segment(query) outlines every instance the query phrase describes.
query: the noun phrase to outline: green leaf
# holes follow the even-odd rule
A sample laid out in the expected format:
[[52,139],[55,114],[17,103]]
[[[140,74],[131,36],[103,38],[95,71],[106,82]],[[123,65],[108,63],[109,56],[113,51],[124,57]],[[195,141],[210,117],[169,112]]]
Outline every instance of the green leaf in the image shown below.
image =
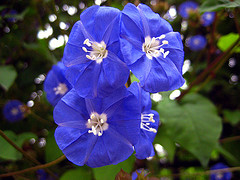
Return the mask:
[[199,9],[199,10],[201,13],[215,11],[219,11],[225,8],[233,8],[240,7],[240,0],[236,0],[232,1],[228,0],[205,0],[201,5]]
[[54,135],[54,132],[49,132],[49,133],[46,139],[45,155],[46,162],[50,162],[58,158],[63,155],[62,151],[61,151],[56,143]]
[[197,94],[187,94],[182,100],[180,105],[175,102],[165,98],[161,101],[157,107],[160,117],[162,124],[159,129],[159,132],[163,131],[172,141],[177,143],[184,148],[193,154],[197,158],[205,168],[207,166],[212,150],[216,147],[222,128],[221,120],[218,115],[215,106],[207,99]]
[[[238,40],[239,36],[239,34],[234,33],[230,33],[226,35],[221,37],[221,39],[220,37],[217,43],[218,48],[222,51],[224,52],[225,51],[233,44]],[[235,48],[234,52],[238,53],[239,51],[240,53],[240,47],[236,47],[238,48]]]
[[160,128],[155,138],[154,143],[154,144],[158,143],[162,145],[167,152],[168,157],[171,163],[172,162],[173,162],[175,154],[176,148],[175,142],[170,138],[168,137],[166,131],[165,133],[165,128]]
[[37,43],[33,43],[29,44],[25,43],[23,45],[26,49],[31,50],[42,56],[44,59],[49,61],[53,63],[54,64],[58,62],[55,56],[49,51],[47,42],[43,39],[44,40],[38,40],[38,42]]
[[14,82],[17,76],[17,73],[14,67],[10,65],[6,66],[0,66],[0,85],[7,91],[11,86]]
[[67,171],[61,176],[60,180],[90,180],[94,179],[92,177],[91,171],[89,171],[89,169],[85,167],[81,167],[79,168]]
[[235,157],[229,152],[221,146],[218,144],[216,148],[218,152],[222,154],[226,159],[236,166],[238,166],[240,163],[237,159],[236,157]]
[[133,74],[130,75],[131,81],[132,82],[136,82],[134,81],[139,82],[139,79]]
[[133,155],[126,160],[116,165],[111,165],[105,166],[98,168],[93,168],[94,175],[96,180],[113,180],[119,171],[122,169],[126,172],[130,173],[132,169],[134,164],[135,158]]
[[224,119],[226,120],[232,124],[233,126],[239,123],[240,121],[240,110],[231,111],[229,110],[225,110],[223,111]]
[[[4,139],[1,136],[0,138],[0,157],[7,160],[18,160],[22,158],[22,154],[19,152],[11,145]],[[35,134],[28,132],[18,135],[11,131],[4,131],[4,132],[14,143],[20,147],[23,145],[24,141],[28,140],[32,138],[37,138]]]

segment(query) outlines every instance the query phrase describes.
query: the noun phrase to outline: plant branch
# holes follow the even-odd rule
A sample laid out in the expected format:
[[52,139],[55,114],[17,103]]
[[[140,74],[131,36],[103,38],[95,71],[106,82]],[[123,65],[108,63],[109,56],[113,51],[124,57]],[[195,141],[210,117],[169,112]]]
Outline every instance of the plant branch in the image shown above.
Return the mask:
[[[0,136],[1,136],[10,144],[18,151],[28,160],[33,163],[37,165],[38,165],[42,164],[37,160],[28,154],[14,143],[10,138],[9,139],[7,135],[6,137],[6,135],[1,129],[0,132]],[[53,177],[56,179],[58,179],[57,176],[54,175],[54,173],[47,169],[46,171]]]
[[232,136],[234,137],[230,137],[219,140],[220,143],[232,142],[233,141],[240,140],[240,136]]
[[5,177],[13,176],[15,175],[22,174],[28,172],[34,171],[39,169],[43,169],[54,165],[64,160],[65,159],[66,159],[65,155],[62,156],[55,160],[49,163],[44,164],[33,167],[18,171],[7,173],[6,174],[2,174],[1,173],[0,178]]
[[[187,94],[192,88],[194,86],[202,82],[207,75],[213,71],[215,72],[217,70],[223,65],[227,58],[225,57],[229,56],[230,53],[231,55],[232,49],[233,49],[237,46],[240,40],[240,37],[239,37],[236,42],[231,45],[227,50],[216,58],[202,73],[190,84],[188,89],[182,92],[182,93],[177,99],[177,100],[181,100],[185,94]],[[217,69],[216,67],[217,66],[218,66]],[[216,68],[216,70],[214,70],[215,68]]]
[[210,170],[202,172],[190,173],[192,174],[188,173],[179,173],[175,174],[163,175],[159,177],[175,177],[190,176],[200,176],[213,174],[220,173],[232,172],[236,171],[240,171],[240,167],[234,167],[230,168],[227,168],[214,170]]

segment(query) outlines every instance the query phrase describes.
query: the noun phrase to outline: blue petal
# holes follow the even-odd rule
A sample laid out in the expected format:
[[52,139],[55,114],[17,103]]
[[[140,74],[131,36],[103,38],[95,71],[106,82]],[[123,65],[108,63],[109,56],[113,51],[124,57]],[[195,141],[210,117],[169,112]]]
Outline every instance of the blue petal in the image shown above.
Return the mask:
[[178,70],[175,65],[168,56],[165,58],[158,58],[157,60],[153,60],[152,63],[153,66],[149,74],[148,73],[148,78],[147,78],[143,87],[146,91],[155,93],[161,91],[165,91],[174,90],[180,88],[184,83],[185,82],[183,78],[181,73]]
[[87,165],[91,167],[98,167],[107,165],[112,164],[117,164],[127,159],[133,152],[133,147],[130,142],[126,139],[119,133],[114,130],[110,127],[109,128],[109,129],[105,131],[104,132],[102,136],[103,137],[98,138],[98,140],[87,162]]
[[[87,162],[92,151],[98,139],[98,136],[92,135],[94,134],[85,133],[81,134],[81,136],[63,149],[62,150],[65,155],[66,155],[67,159],[77,165],[82,166]],[[73,130],[72,132],[74,132]],[[67,141],[66,143],[68,143]]]
[[[141,13],[145,16],[146,20],[146,22],[143,21],[143,23],[148,23],[142,27],[147,26],[148,26],[150,31],[150,34],[145,34],[145,37],[149,35],[152,37],[157,37],[163,34],[173,31],[171,25],[165,20],[160,17],[159,14],[155,13],[151,10],[151,8],[146,5],[142,4],[139,4],[137,8],[139,9],[140,13],[141,15]],[[142,19],[144,19],[143,16]]]
[[144,55],[145,55],[141,48],[143,43],[137,40],[131,38],[127,36],[122,36],[121,40],[120,38],[121,47],[121,51],[123,55],[125,61],[127,65],[130,65],[134,63]]
[[63,62],[67,67],[77,64],[87,63],[86,62],[90,60],[86,58],[86,52],[83,51],[82,48],[84,40],[88,38],[89,39],[93,39],[90,34],[87,33],[81,21],[79,21],[75,23],[71,31],[68,42],[67,43],[64,50],[63,61]]
[[126,83],[129,76],[130,71],[129,70],[125,63],[122,62],[114,53],[110,52],[109,51],[108,57],[104,59],[104,60],[102,63],[102,71],[99,78],[99,84],[100,88],[102,91],[106,91],[106,93],[113,92],[113,90],[119,87],[124,85]]
[[137,157],[135,158],[141,159],[145,159],[149,157],[151,157],[155,155],[154,149],[152,143],[153,142],[150,142],[147,138],[147,136],[143,133],[141,133],[138,143],[134,146],[136,152],[135,156]]
[[[115,19],[119,16],[120,12],[118,9],[110,7],[106,7],[92,6],[86,10],[81,14],[80,18],[84,25],[84,26],[89,34],[91,34],[95,41],[100,42],[103,40],[103,36],[107,30],[110,30],[111,32],[111,27],[110,29],[108,28],[112,21],[117,20]],[[113,31],[113,32],[114,38],[118,38],[117,37],[114,33],[118,33]]]
[[72,90],[61,99],[55,107],[54,110],[53,115],[55,122],[56,123],[60,126],[72,127],[81,129],[82,130],[86,129],[86,124],[89,117],[89,115],[87,111],[85,106],[85,102],[83,98],[79,97],[73,88]]
[[139,101],[139,104],[141,104],[141,112],[148,111],[151,109],[152,104],[150,96],[150,94],[151,93],[147,92],[140,87],[139,83],[135,82],[133,82],[128,89],[131,92],[136,96]]
[[67,127],[64,127],[58,126],[55,131],[55,136],[56,142],[60,149],[62,150],[64,149],[70,145],[74,142],[82,135],[86,133],[86,131],[82,132],[79,131],[79,129]]
[[[152,144],[153,141],[156,135],[156,133],[148,131],[141,129],[141,131],[138,143],[134,146],[135,148],[136,154],[135,156],[139,159],[145,159],[145,158],[154,156],[154,150]],[[147,110],[149,111],[145,111],[141,113],[146,114],[152,113],[154,114],[154,118],[155,122],[154,123],[150,123],[149,127],[153,128],[157,130],[159,125],[159,115],[156,111],[152,110]]]
[[133,144],[133,145],[137,143],[139,134],[140,132],[140,128],[141,114],[138,102],[135,96],[133,95],[130,96],[122,100],[122,103],[119,104],[112,116],[111,116],[108,121],[110,125],[111,123],[111,127],[121,134]]
[[128,37],[130,37],[141,42],[145,41],[144,40],[144,38],[142,22],[139,12],[136,7],[136,6],[130,3],[128,3],[124,8],[122,12],[122,16],[121,18],[122,22],[121,33],[122,34]]
[[[141,112],[145,114],[150,114],[150,113],[154,114],[153,118],[155,121],[154,123],[150,123],[150,127],[155,129],[158,130],[159,125],[159,121],[160,121],[158,112],[157,112],[153,110],[149,110],[147,111]],[[156,133],[148,131],[141,129],[141,134],[144,133],[146,135],[147,139],[148,140],[152,143],[153,142],[156,135]]]
[[60,99],[65,95],[63,94],[64,95],[58,94],[56,96],[54,89],[55,88],[60,84],[58,83],[63,83],[67,86],[68,92],[72,87],[68,81],[66,79],[64,74],[65,74],[66,67],[64,66],[62,62],[58,62],[58,64],[57,65],[53,65],[52,69],[48,73],[44,82],[44,90],[46,93],[47,98],[50,103],[54,106],[55,106]]
[[165,34],[166,36],[166,40],[168,40],[168,44],[164,45],[163,47],[166,53],[166,51],[168,51],[170,52],[167,57],[174,63],[180,74],[182,74],[182,68],[184,61],[184,55],[183,46],[181,38],[181,35],[177,32],[172,32]]
[[99,64],[93,61],[91,64],[84,69],[81,75],[79,75],[74,87],[79,95],[79,96],[88,98],[97,97],[97,96],[101,97],[106,96],[105,94],[103,95],[98,93],[98,89],[96,88],[99,88],[98,84],[100,72],[101,72],[101,65],[103,64]]

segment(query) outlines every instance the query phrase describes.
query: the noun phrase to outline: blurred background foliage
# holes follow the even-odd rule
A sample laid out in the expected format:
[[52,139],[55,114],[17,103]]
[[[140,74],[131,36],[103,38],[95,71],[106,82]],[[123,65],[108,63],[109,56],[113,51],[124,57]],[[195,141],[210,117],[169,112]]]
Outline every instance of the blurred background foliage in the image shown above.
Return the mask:
[[[194,2],[199,3],[199,9],[190,15],[188,19],[183,19],[178,13],[179,5],[186,1],[180,0],[145,0],[141,1],[97,0],[93,1],[65,0],[13,0],[0,2],[0,104],[1,110],[8,100],[17,99],[26,105],[26,113],[23,120],[11,123],[4,118],[2,112],[0,123],[0,129],[17,145],[28,155],[38,162],[30,161],[13,147],[4,139],[0,137],[0,174],[21,170],[39,164],[44,164],[55,160],[63,155],[56,144],[54,137],[54,131],[56,127],[53,120],[52,113],[53,107],[47,102],[43,87],[43,82],[47,73],[55,63],[61,60],[64,48],[73,24],[79,20],[80,13],[88,7],[95,4],[115,7],[122,10],[126,3],[131,2],[137,5],[141,2],[147,4],[156,12],[171,23],[174,30],[181,33],[184,45],[185,57],[183,71],[186,84],[176,91],[152,94],[153,108],[159,112],[161,123],[154,144],[156,155],[146,160],[139,160],[132,156],[127,160],[119,164],[93,169],[86,166],[78,167],[67,160],[61,162],[44,170],[39,170],[8,177],[5,179],[50,179],[59,178],[63,180],[84,179],[94,179],[99,180],[106,179],[114,179],[121,168],[126,172],[130,174],[138,169],[144,168],[149,177],[172,179],[209,179],[209,175],[190,175],[195,173],[207,171],[215,164],[221,162],[230,167],[240,166],[240,86],[239,82],[240,72],[240,49],[239,45],[240,21],[240,0],[199,0]],[[199,51],[192,51],[187,42],[188,38],[199,34],[205,36],[208,40],[205,48]],[[200,20],[201,13],[208,11],[216,11],[216,16],[213,24],[207,27],[202,26]],[[240,179],[240,172],[236,171],[232,173],[232,179]],[[123,177],[120,172],[117,177]],[[133,82],[136,78],[131,76]]]

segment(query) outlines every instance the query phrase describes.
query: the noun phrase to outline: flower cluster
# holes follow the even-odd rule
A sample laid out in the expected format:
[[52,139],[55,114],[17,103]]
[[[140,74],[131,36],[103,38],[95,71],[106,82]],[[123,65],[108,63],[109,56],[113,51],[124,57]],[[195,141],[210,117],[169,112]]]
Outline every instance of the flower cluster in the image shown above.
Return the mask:
[[[188,19],[191,14],[197,14],[198,10],[198,6],[199,7],[197,3],[193,1],[187,1],[183,3],[179,6],[178,11],[179,14],[182,18],[187,19]],[[213,22],[215,18],[215,12],[206,12],[202,14],[200,18],[200,22],[203,26],[207,27],[205,26],[210,26]]]
[[[188,19],[192,17],[194,20],[194,21],[198,20],[202,26],[207,27],[211,25],[214,22],[216,14],[215,12],[206,12],[201,15],[199,14],[198,9],[199,7],[197,3],[193,1],[187,1],[183,3],[178,7],[178,12],[180,16],[184,19]],[[206,47],[207,43],[207,38],[202,35],[199,34],[197,35],[192,36],[188,38],[187,37],[186,46],[188,46],[190,50],[194,51],[198,51],[203,49]],[[195,26],[196,24],[192,25]]]
[[4,105],[3,110],[3,114],[6,119],[10,122],[16,122],[21,120],[25,117],[26,109],[25,105],[21,102],[18,100],[11,100],[9,101]]
[[200,35],[194,35],[196,36],[192,36],[188,38],[187,42],[187,46],[193,51],[198,51],[204,49],[207,44],[207,40],[204,36]]
[[[45,83],[45,90],[51,92],[48,96],[49,102],[50,99],[57,100],[52,103],[53,105],[57,101],[53,114],[55,122],[58,126],[55,132],[55,138],[59,147],[70,161],[81,166],[85,164],[91,167],[98,167],[112,164],[116,164],[128,158],[135,150],[137,158],[142,159],[155,155],[152,143],[156,135],[159,124],[159,114],[155,111],[151,110],[151,105],[150,92],[166,91],[176,89],[182,86],[184,82],[182,75],[182,68],[184,56],[183,47],[180,34],[173,31],[169,23],[156,14],[147,6],[143,4],[136,6],[130,3],[125,6],[123,11],[110,7],[93,6],[88,8],[81,14],[80,19],[73,27],[64,51],[63,60],[65,67],[63,75],[57,68],[58,64],[49,74]],[[131,72],[141,81],[132,83],[127,89],[125,85]],[[66,83],[63,89],[62,74],[72,86],[70,87]],[[56,95],[64,96],[56,98]]]
[[[229,171],[224,171],[226,172],[221,172],[211,173],[210,179],[213,180],[230,180],[232,177],[232,173]],[[229,168],[228,166],[223,163],[219,163],[215,164],[215,165],[211,167],[211,170],[219,170]]]

